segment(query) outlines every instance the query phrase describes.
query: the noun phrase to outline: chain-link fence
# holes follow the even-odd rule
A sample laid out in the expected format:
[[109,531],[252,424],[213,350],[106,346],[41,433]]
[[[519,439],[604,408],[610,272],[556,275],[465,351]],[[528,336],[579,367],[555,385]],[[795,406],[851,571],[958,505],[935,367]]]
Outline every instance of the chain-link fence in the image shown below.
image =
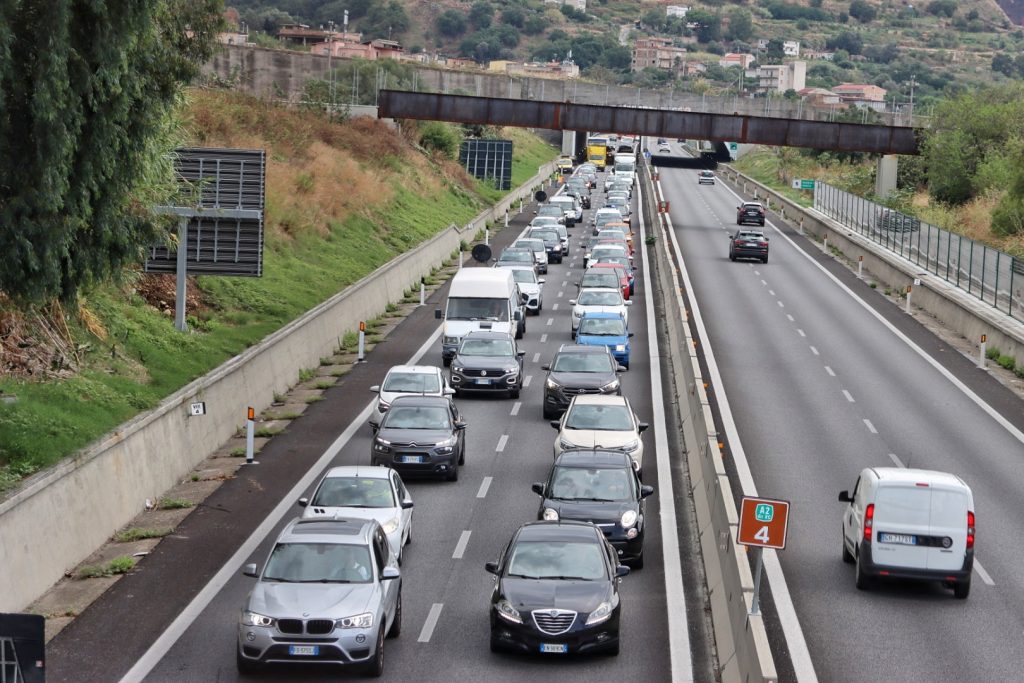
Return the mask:
[[1016,319],[1024,321],[1024,261],[965,237],[923,222],[919,219],[818,181],[814,191],[814,208],[912,262],[923,270],[938,276]]

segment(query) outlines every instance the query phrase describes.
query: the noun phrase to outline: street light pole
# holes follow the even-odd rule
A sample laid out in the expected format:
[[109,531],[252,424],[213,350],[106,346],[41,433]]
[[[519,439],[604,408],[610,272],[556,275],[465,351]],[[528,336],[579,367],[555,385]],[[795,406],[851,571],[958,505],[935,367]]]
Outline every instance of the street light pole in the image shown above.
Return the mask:
[[333,28],[335,22],[332,20],[328,22],[329,29],[328,50],[328,69],[330,81],[329,82],[329,93],[331,110],[330,112],[333,116],[333,109],[335,101],[334,90],[334,75],[332,67],[333,43]]
[[910,95],[909,109],[910,125],[913,125],[914,94],[915,82],[915,76],[912,76],[910,86],[911,86]]

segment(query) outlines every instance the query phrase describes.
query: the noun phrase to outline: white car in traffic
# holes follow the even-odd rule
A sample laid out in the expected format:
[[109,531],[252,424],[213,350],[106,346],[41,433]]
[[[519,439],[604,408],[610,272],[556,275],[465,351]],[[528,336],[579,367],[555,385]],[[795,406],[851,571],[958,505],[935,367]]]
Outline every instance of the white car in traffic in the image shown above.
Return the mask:
[[638,473],[642,470],[643,446],[640,434],[648,428],[648,424],[639,422],[626,397],[614,395],[580,394],[573,398],[567,410],[560,420],[551,421],[551,426],[559,431],[554,443],[554,458],[565,450],[580,449],[620,450],[629,454]]
[[633,303],[623,299],[621,290],[609,288],[585,288],[580,291],[576,299],[571,299],[569,303],[573,306],[571,313],[571,319],[572,333],[575,335],[584,314],[597,312],[619,314],[628,325],[628,307]]

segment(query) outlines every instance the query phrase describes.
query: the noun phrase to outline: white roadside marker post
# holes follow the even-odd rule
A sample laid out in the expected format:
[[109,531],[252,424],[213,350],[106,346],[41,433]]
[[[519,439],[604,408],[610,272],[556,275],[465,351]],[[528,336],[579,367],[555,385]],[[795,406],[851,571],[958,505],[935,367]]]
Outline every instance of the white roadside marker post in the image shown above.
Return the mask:
[[253,407],[247,407],[246,432],[246,465],[253,465],[260,464],[254,458],[254,432],[255,416]]

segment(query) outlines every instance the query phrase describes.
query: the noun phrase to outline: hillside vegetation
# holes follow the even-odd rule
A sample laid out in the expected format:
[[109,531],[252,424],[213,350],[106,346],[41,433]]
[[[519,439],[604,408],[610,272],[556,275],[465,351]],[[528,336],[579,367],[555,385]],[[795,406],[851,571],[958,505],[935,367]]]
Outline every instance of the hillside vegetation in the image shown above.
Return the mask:
[[[494,188],[469,177],[450,157],[420,148],[418,125],[394,131],[375,119],[361,118],[336,123],[317,112],[283,108],[230,92],[191,90],[181,119],[189,144],[267,149],[266,244],[262,279],[202,277],[190,280],[189,322],[193,332],[183,335],[173,329],[174,278],[131,273],[122,285],[100,285],[83,292],[74,311],[52,305],[22,313],[0,303],[0,395],[7,400],[0,402],[0,491],[79,448],[233,356],[399,254],[454,223],[465,223],[495,196]],[[514,183],[523,183],[558,150],[522,130],[492,131],[515,141]],[[444,132],[458,139],[459,131],[451,127]]]

